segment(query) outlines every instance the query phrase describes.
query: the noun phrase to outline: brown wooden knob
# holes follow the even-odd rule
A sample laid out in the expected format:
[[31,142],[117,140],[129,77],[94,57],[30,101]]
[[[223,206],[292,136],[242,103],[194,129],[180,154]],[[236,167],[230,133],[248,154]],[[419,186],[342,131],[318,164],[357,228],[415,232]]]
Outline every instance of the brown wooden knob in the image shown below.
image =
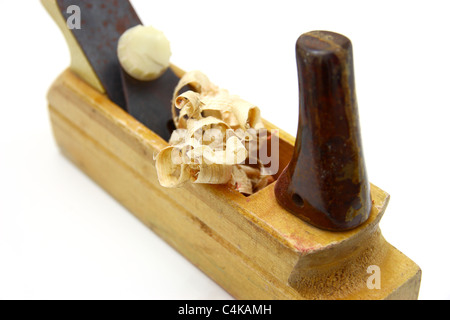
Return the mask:
[[301,35],[296,44],[300,99],[298,131],[294,153],[290,163],[280,176],[275,187],[276,198],[282,206],[297,216],[320,228],[331,230],[347,230],[358,226],[368,219],[371,208],[370,187],[366,171],[361,140],[353,66],[352,44],[350,40],[343,35],[326,31],[314,31]]

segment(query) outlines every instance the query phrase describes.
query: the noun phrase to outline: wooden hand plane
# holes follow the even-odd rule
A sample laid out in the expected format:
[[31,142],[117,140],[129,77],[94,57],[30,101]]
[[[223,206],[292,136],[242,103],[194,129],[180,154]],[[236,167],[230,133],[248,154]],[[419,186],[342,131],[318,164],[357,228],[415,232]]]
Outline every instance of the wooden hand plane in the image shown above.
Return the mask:
[[[381,234],[379,223],[388,205],[389,194],[368,181],[362,151],[355,95],[351,43],[345,36],[323,31],[306,33],[299,38],[296,49],[299,74],[300,100],[299,128],[296,139],[264,119],[265,128],[278,132],[280,169],[274,176],[276,181],[248,198],[226,185],[186,184],[180,188],[169,189],[159,185],[153,155],[168,145],[167,140],[127,109],[124,90],[130,90],[121,81],[114,45],[124,28],[103,29],[110,47],[104,61],[97,61],[90,51],[94,42],[98,47],[105,44],[88,36],[91,23],[98,28],[109,23],[100,16],[102,9],[110,10],[109,15],[120,16],[122,25],[132,26],[140,22],[128,1],[121,1],[121,6],[113,6],[111,1],[83,1],[41,0],[66,37],[72,56],[72,65],[58,77],[48,92],[49,111],[55,139],[63,154],[151,229],[237,299],[417,299],[421,280],[421,269],[411,260],[387,242]],[[98,13],[83,16],[81,30],[70,30],[66,24],[68,2],[82,7],[81,12],[96,9]],[[185,74],[182,69],[172,65],[170,71],[177,79]],[[164,91],[171,92],[174,80],[171,76]],[[156,112],[149,106],[144,117],[151,116]]]

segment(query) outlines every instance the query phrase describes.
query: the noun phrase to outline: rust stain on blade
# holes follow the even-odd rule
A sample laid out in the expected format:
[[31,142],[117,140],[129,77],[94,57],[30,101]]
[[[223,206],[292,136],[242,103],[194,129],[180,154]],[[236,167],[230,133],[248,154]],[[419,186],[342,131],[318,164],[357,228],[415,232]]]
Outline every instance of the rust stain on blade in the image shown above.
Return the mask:
[[126,109],[126,104],[120,74],[120,65],[117,56],[116,50],[118,41],[121,35],[128,29],[142,23],[135,11],[130,2],[126,0],[98,0],[94,1],[86,0],[57,0],[58,5],[63,16],[67,20],[73,13],[67,10],[70,6],[75,5],[80,8],[81,20],[81,29],[75,29],[71,30],[73,34],[100,81],[104,87],[109,99],[124,109]]
[[146,82],[137,80],[128,75],[123,69],[121,70],[123,90],[124,90],[127,107],[130,114],[165,140],[168,141],[175,127],[173,122],[171,110],[171,104],[173,93],[180,79],[175,74],[170,67],[162,76],[155,80]]

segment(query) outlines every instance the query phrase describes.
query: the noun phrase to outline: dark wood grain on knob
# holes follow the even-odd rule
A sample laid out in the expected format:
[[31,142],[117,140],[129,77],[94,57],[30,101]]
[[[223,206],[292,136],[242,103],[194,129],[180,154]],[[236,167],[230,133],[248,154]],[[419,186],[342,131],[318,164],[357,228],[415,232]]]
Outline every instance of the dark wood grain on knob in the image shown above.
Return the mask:
[[358,226],[368,219],[371,207],[370,187],[366,171],[361,140],[357,102],[356,98],[353,65],[352,45],[349,39],[342,35],[326,31],[314,31],[301,35],[297,42],[296,47],[299,81],[300,102],[299,111],[299,123],[295,148],[292,160],[279,178],[275,187],[276,198],[281,205],[297,216],[320,228],[332,230],[347,230]]

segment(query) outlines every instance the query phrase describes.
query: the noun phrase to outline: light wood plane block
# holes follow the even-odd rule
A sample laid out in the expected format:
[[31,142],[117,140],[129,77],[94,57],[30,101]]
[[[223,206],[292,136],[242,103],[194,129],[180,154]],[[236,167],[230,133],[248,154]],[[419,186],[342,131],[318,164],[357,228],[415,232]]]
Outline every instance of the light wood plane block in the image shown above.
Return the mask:
[[[274,196],[274,183],[248,198],[225,186],[188,184],[178,189],[168,189],[160,186],[157,177],[153,155],[168,144],[69,70],[66,70],[55,82],[48,93],[49,109],[55,138],[63,154],[134,214],[151,229],[236,298],[241,299],[414,299],[418,297],[421,275],[420,267],[384,240],[379,228],[379,222],[389,201],[389,195],[378,187],[371,185],[373,207],[369,221],[356,229],[345,232],[333,232],[317,229],[292,215],[279,206]],[[294,138],[280,130],[280,171],[291,158]],[[373,264],[380,267],[381,289],[368,289],[367,280],[370,276],[366,269]],[[268,128],[275,128],[267,122]]]

